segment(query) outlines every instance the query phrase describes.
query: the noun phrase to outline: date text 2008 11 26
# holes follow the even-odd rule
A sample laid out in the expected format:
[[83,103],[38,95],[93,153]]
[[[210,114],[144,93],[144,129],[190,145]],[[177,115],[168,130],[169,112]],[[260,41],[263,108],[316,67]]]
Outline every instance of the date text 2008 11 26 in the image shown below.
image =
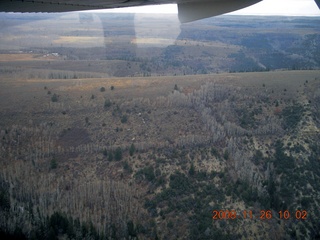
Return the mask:
[[[270,210],[260,210],[259,214],[255,214],[252,210],[244,210],[240,212],[238,212],[234,210],[213,210],[212,213],[212,219],[216,220],[229,219],[254,219],[269,220],[273,218],[274,216],[273,212]],[[276,217],[280,219],[288,219],[293,218],[299,220],[306,220],[308,214],[306,210],[296,210],[295,212],[291,212],[287,210],[283,210],[285,211],[281,211],[277,212],[277,216]]]

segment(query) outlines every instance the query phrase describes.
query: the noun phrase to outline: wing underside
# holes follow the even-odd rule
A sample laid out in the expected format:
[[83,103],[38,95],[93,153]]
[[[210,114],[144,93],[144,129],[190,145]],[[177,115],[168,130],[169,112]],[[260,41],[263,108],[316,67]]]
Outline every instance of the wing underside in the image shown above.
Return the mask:
[[[149,5],[154,5],[174,3],[178,4],[179,16],[180,22],[187,22],[218,15],[244,8],[261,1],[262,0],[0,0],[0,12],[62,12],[75,11],[88,10],[105,9],[127,7]],[[320,0],[315,0],[316,3],[320,9]]]
[[146,5],[148,1],[140,0],[79,0],[21,0],[0,0],[0,11],[7,12],[63,12],[74,11],[89,10],[104,9],[126,7]]
[[181,22],[188,22],[197,20],[205,18],[219,15],[237,10],[244,8],[257,3],[262,0],[241,0],[243,1],[235,0],[230,0],[226,1],[220,0],[222,1],[203,1],[205,2],[200,1],[190,2],[178,4],[179,18]]

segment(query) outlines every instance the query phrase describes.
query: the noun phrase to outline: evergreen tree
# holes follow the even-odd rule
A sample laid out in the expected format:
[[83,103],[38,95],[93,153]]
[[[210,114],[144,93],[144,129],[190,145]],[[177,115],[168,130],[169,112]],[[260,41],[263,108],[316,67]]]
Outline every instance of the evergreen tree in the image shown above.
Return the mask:
[[189,175],[193,176],[195,173],[195,168],[193,163],[192,163],[189,170]]
[[135,152],[135,147],[133,143],[132,143],[130,147],[129,152],[130,156],[134,156],[133,155]]
[[114,157],[116,161],[120,161],[122,158],[122,149],[119,147],[115,150]]

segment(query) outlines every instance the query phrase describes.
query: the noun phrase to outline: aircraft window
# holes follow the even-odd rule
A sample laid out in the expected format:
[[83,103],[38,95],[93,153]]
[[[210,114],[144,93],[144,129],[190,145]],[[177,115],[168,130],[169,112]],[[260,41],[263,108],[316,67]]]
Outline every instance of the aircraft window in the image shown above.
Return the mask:
[[10,237],[44,239],[54,238],[79,239],[242,239],[299,238],[316,239],[320,237],[319,215],[320,171],[320,46],[319,17],[225,15],[180,25],[177,14],[169,14],[76,12],[74,13],[36,14],[0,13],[1,36],[0,45],[0,237]]

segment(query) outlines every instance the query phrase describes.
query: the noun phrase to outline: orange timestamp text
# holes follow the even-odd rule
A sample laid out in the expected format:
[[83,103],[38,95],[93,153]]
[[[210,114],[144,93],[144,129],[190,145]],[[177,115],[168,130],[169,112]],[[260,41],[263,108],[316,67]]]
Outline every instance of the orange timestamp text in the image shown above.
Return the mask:
[[229,219],[252,219],[269,220],[273,218],[274,217],[276,217],[280,219],[289,219],[306,220],[308,214],[306,210],[297,210],[293,212],[291,212],[288,210],[281,211],[277,212],[277,213],[270,210],[260,210],[258,214],[256,214],[251,210],[245,210],[238,212],[234,210],[213,210],[212,213],[212,219],[216,220]]

